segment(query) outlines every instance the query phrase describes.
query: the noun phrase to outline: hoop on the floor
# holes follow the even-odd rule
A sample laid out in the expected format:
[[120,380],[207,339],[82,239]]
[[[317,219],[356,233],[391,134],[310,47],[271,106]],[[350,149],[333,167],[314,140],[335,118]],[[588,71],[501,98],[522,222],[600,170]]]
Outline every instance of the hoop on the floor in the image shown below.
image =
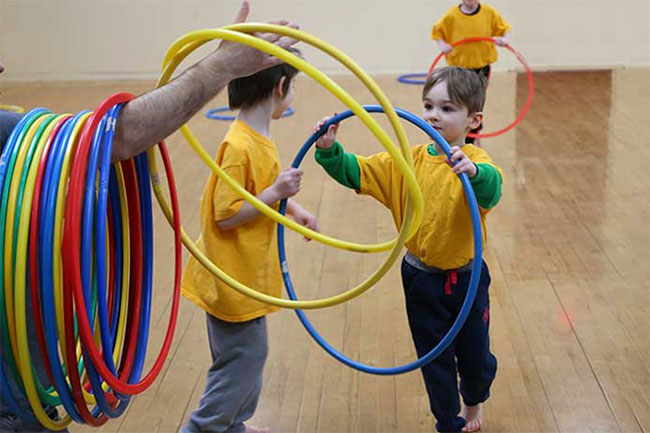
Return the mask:
[[424,85],[428,74],[426,73],[411,73],[398,76],[397,81],[401,83],[406,84]]
[[[463,173],[459,177],[464,189],[470,213],[473,228],[474,242],[474,259],[471,266],[471,275],[468,291],[458,316],[443,339],[424,356],[408,364],[400,366],[383,368],[360,363],[349,358],[334,348],[321,337],[310,322],[303,311],[295,310],[301,322],[308,332],[325,351],[344,364],[363,372],[380,375],[389,375],[405,373],[421,367],[434,359],[448,347],[454,339],[464,324],[468,316],[475,298],[481,273],[483,244],[481,220],[475,195],[467,174]],[[419,117],[407,111],[394,107],[397,115],[413,124],[429,135],[436,142],[449,158],[451,158],[449,146],[444,138],[430,125]],[[309,137],[292,162],[292,167],[297,168],[310,148],[328,129],[330,125],[335,124],[353,115],[352,111],[348,110],[335,116]],[[278,223],[277,233],[279,257],[284,283],[289,297],[293,300],[297,299],[290,277],[286,256],[284,241],[284,227]],[[383,113],[382,107],[375,105],[367,105],[363,107],[368,113]],[[281,201],[279,211],[284,214],[286,210],[287,199]]]
[[[224,106],[226,107],[218,107],[207,111],[205,115],[208,119],[219,120],[231,121],[236,119],[236,115],[218,114],[221,113],[230,111],[230,107]],[[294,107],[289,107],[281,116],[281,118],[289,117],[295,113]]]
[[[512,52],[523,66],[527,75],[528,85],[528,96],[526,101],[522,110],[515,120],[509,125],[495,132],[479,134],[475,133],[468,133],[467,136],[473,138],[486,138],[498,136],[512,129],[522,121],[531,106],[534,93],[534,83],[532,73],[523,56],[515,50],[510,44],[503,47]],[[462,39],[451,44],[452,47],[467,43],[480,42],[490,42],[495,43],[494,39],[489,37],[472,37],[468,38]],[[445,54],[441,52],[434,60],[431,65],[427,74],[427,77],[431,75],[436,65]]]

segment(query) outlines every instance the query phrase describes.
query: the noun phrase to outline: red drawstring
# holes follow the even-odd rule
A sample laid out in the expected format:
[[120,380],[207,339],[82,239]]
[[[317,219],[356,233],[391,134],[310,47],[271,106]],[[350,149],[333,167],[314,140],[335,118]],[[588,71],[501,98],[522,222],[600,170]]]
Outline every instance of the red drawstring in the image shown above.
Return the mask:
[[447,271],[445,283],[444,291],[446,295],[450,295],[452,294],[451,287],[452,284],[457,284],[457,272],[456,268],[451,270]]

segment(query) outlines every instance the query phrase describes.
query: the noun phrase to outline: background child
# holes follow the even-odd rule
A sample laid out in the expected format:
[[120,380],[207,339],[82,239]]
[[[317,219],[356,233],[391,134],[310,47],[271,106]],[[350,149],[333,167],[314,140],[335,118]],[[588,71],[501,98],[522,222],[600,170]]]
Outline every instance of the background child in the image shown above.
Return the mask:
[[[471,221],[462,186],[456,174],[467,173],[478,200],[485,241],[485,216],[499,201],[501,194],[502,171],[492,161],[485,150],[463,143],[468,131],[480,124],[485,96],[484,78],[464,68],[446,67],[435,71],[426,81],[423,91],[423,118],[441,133],[451,146],[452,156],[449,161],[435,143],[412,147],[415,173],[424,196],[425,207],[423,219],[418,231],[406,245],[407,249],[401,268],[409,323],[418,355],[422,356],[431,350],[449,330],[466,296],[473,256],[473,238]],[[495,376],[497,363],[489,348],[489,286],[491,277],[484,261],[478,291],[469,316],[454,342],[437,359],[421,368],[432,411],[437,420],[436,428],[442,432],[475,431],[482,426],[482,404],[488,397],[491,384]],[[333,124],[316,143],[316,160],[338,182],[361,193],[372,196],[391,210],[396,226],[400,226],[406,202],[404,181],[388,152],[366,157],[345,153],[335,138],[338,126]],[[460,411],[457,373],[460,377],[460,390],[464,403],[462,417],[458,416]],[[323,118],[314,129],[320,128],[329,118]]]
[[[497,51],[491,42],[478,42],[462,44],[452,49],[451,44],[460,40],[471,37],[492,37],[498,46],[508,46],[511,27],[496,9],[491,6],[481,3],[477,0],[462,0],[462,4],[450,8],[440,20],[433,26],[431,38],[436,41],[441,51],[445,54],[448,65],[469,68],[489,79],[491,69],[490,64],[497,60]],[[470,132],[477,133],[481,130],[481,124],[477,129]],[[473,143],[473,139],[468,137],[466,142]]]
[[[267,354],[267,333],[265,315],[279,309],[246,297],[214,277],[191,256],[183,279],[182,294],[206,311],[209,343],[213,362],[208,372],[205,389],[198,408],[193,412],[184,428],[183,432],[268,432],[244,424],[255,412],[262,385],[263,369]],[[232,123],[218,151],[217,163],[241,185],[264,202],[277,208],[279,200],[293,196],[299,191],[302,171],[292,168],[282,170],[276,145],[269,135],[270,120],[279,118],[293,100],[296,69],[284,63],[231,82],[227,85],[230,109],[240,109],[237,119]],[[202,231],[198,244],[215,264],[240,282],[261,292],[274,296],[281,296],[282,282],[276,243],[276,223],[260,213],[213,174],[209,177],[201,202]],[[293,201],[288,200],[287,213],[303,225],[316,229],[316,218]]]

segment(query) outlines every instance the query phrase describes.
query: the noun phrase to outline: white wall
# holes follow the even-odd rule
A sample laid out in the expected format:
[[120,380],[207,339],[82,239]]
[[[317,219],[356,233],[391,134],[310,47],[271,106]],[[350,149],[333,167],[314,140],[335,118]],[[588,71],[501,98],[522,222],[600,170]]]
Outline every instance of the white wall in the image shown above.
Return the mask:
[[[0,0],[0,59],[7,69],[3,81],[145,78],[155,78],[164,53],[174,39],[192,30],[227,25],[239,6],[239,0],[82,0]],[[534,69],[650,66],[650,0],[493,0],[488,2],[499,9],[513,27],[513,43]],[[345,52],[371,73],[423,72],[437,53],[436,45],[428,39],[433,22],[457,1],[439,0],[253,0],[251,21],[260,21],[283,17],[300,23],[302,29],[322,38]],[[344,71],[336,63],[320,54],[303,48],[308,60],[327,73]],[[496,69],[510,69],[518,64],[508,52],[503,51]]]

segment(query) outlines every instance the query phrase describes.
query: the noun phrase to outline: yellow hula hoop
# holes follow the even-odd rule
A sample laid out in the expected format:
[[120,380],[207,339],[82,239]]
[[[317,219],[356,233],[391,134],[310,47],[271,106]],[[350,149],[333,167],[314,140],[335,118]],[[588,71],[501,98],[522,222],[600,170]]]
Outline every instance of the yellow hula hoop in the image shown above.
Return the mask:
[[[376,245],[352,244],[328,237],[308,229],[281,215],[254,197],[223,172],[196,140],[187,126],[181,127],[181,131],[192,147],[207,165],[224,181],[263,214],[301,234],[327,244],[352,251],[367,252],[383,251],[392,247],[391,252],[384,263],[367,279],[358,286],[333,297],[315,300],[293,301],[262,294],[234,280],[211,262],[192,241],[184,230],[182,235],[184,244],[203,266],[214,275],[243,294],[265,303],[286,308],[303,309],[313,309],[336,305],[357,296],[366,291],[387,272],[399,255],[406,240],[415,233],[421,220],[423,205],[422,195],[412,170],[412,160],[407,139],[401,124],[388,100],[372,79],[347,56],[319,39],[300,31],[286,27],[266,24],[238,24],[221,29],[192,32],[177,40],[169,49],[163,64],[163,72],[157,86],[165,85],[182,58],[190,52],[190,48],[200,45],[197,39],[201,40],[218,38],[249,45],[282,59],[318,81],[349,107],[367,126],[395,159],[396,164],[405,177],[409,193],[409,198],[402,226],[395,240]],[[244,33],[239,33],[234,30],[250,32],[272,32],[302,40],[330,54],[355,73],[371,91],[382,105],[399,140],[403,157],[388,136],[373,118],[349,95],[328,77],[300,58],[270,43]],[[171,224],[171,212],[162,192],[153,152],[149,150],[148,155],[152,183],[156,196],[165,215]]]
[[[51,430],[62,430],[72,421],[70,417],[66,415],[59,421],[51,420],[41,405],[32,370],[31,358],[28,347],[27,338],[26,312],[24,299],[25,295],[25,286],[23,278],[17,278],[15,287],[16,295],[14,302],[14,306],[16,314],[16,336],[20,349],[18,353],[18,366],[28,400],[35,415],[42,425]],[[16,259],[16,271],[24,275],[26,263],[26,255],[18,252]],[[26,251],[27,236],[19,232],[19,236],[17,240],[17,248],[21,248]],[[30,190],[33,192],[36,170],[30,170],[29,175],[31,179],[27,184],[26,191]],[[26,211],[20,214],[20,224],[29,224],[29,212]],[[18,161],[24,162],[27,146],[23,146]],[[13,226],[13,214],[10,223],[6,224],[8,228]],[[44,116],[50,120],[55,119],[56,115]],[[12,206],[15,206],[15,193],[9,197],[13,197]],[[32,193],[26,199],[31,202]],[[5,253],[8,247],[5,243]],[[38,159],[34,165],[38,166]],[[12,190],[14,186],[12,181]],[[25,205],[25,199],[22,204]]]
[[48,114],[38,118],[30,127],[24,137],[21,143],[16,143],[20,146],[12,174],[12,178],[8,178],[4,181],[9,182],[9,195],[7,203],[7,210],[5,222],[5,231],[4,248],[2,252],[4,256],[4,284],[8,331],[14,358],[20,372],[19,357],[19,353],[16,334],[15,321],[15,307],[10,307],[15,305],[14,299],[13,278],[14,273],[13,264],[13,229],[15,213],[15,208],[19,181],[27,151],[38,130],[43,123],[52,119],[54,115]]
[[18,113],[20,114],[25,112],[24,108],[20,106],[16,105],[6,104],[0,104],[0,110],[10,111],[13,112]]
[[[58,191],[56,201],[54,224],[53,245],[53,251],[61,251],[63,222],[63,214],[67,193],[67,182],[69,177],[70,165],[70,160],[73,154],[77,144],[80,130],[84,125],[91,113],[85,113],[74,126],[65,150],[64,160],[61,169],[58,186]],[[63,298],[63,294],[62,259],[60,254],[54,254],[53,261],[53,287],[58,331],[59,345],[66,369],[77,368],[76,364],[67,358],[66,343],[66,337],[64,325]]]
[[122,262],[122,290],[120,314],[118,324],[118,328],[115,347],[120,349],[119,356],[114,355],[114,363],[117,364],[122,352],[126,326],[127,311],[129,290],[130,259],[129,248],[130,244],[129,239],[128,214],[126,192],[122,169],[120,164],[115,164],[120,199],[122,218],[122,241],[123,247]]
[[[24,190],[24,195],[19,212],[19,225],[16,246],[16,260],[14,274],[14,290],[16,294],[14,304],[16,315],[16,325],[17,341],[19,349],[19,371],[26,387],[32,387],[36,391],[43,392],[52,397],[58,397],[57,391],[49,392],[43,388],[41,383],[36,383],[32,374],[27,375],[23,372],[32,369],[31,358],[28,344],[26,319],[27,315],[25,299],[26,291],[25,279],[27,264],[27,248],[29,233],[30,213],[38,168],[42,153],[50,134],[58,122],[67,115],[60,115],[53,118],[40,137],[30,165]],[[41,388],[41,391],[34,387]]]
[[[189,33],[176,41],[170,47],[163,62],[163,72],[158,82],[158,86],[167,82],[178,65],[190,52],[210,39],[219,38],[250,45],[284,60],[316,80],[352,109],[377,138],[396,161],[396,165],[406,177],[407,185],[414,194],[421,194],[412,170],[412,163],[405,161],[396,149],[394,144],[375,120],[356,101],[331,79],[302,59],[285,50],[265,41],[241,32],[252,32],[263,31],[281,34],[304,41],[330,54],[354,73],[368,88],[385,110],[401,145],[401,149],[407,160],[411,160],[408,142],[400,121],[387,98],[373,80],[353,61],[343,53],[312,35],[288,27],[266,24],[237,24],[214,30],[202,30]],[[190,140],[186,135],[191,133],[188,128],[182,126],[181,131],[199,155],[221,179],[261,212],[277,222],[309,238],[334,247],[359,252],[378,252],[388,250],[394,246],[396,239],[375,245],[369,245],[346,242],[316,232],[282,215],[255,197],[238,184],[215,164],[213,159],[202,147],[196,139]],[[416,205],[416,218],[407,239],[415,233],[421,219],[421,209],[418,216]]]

